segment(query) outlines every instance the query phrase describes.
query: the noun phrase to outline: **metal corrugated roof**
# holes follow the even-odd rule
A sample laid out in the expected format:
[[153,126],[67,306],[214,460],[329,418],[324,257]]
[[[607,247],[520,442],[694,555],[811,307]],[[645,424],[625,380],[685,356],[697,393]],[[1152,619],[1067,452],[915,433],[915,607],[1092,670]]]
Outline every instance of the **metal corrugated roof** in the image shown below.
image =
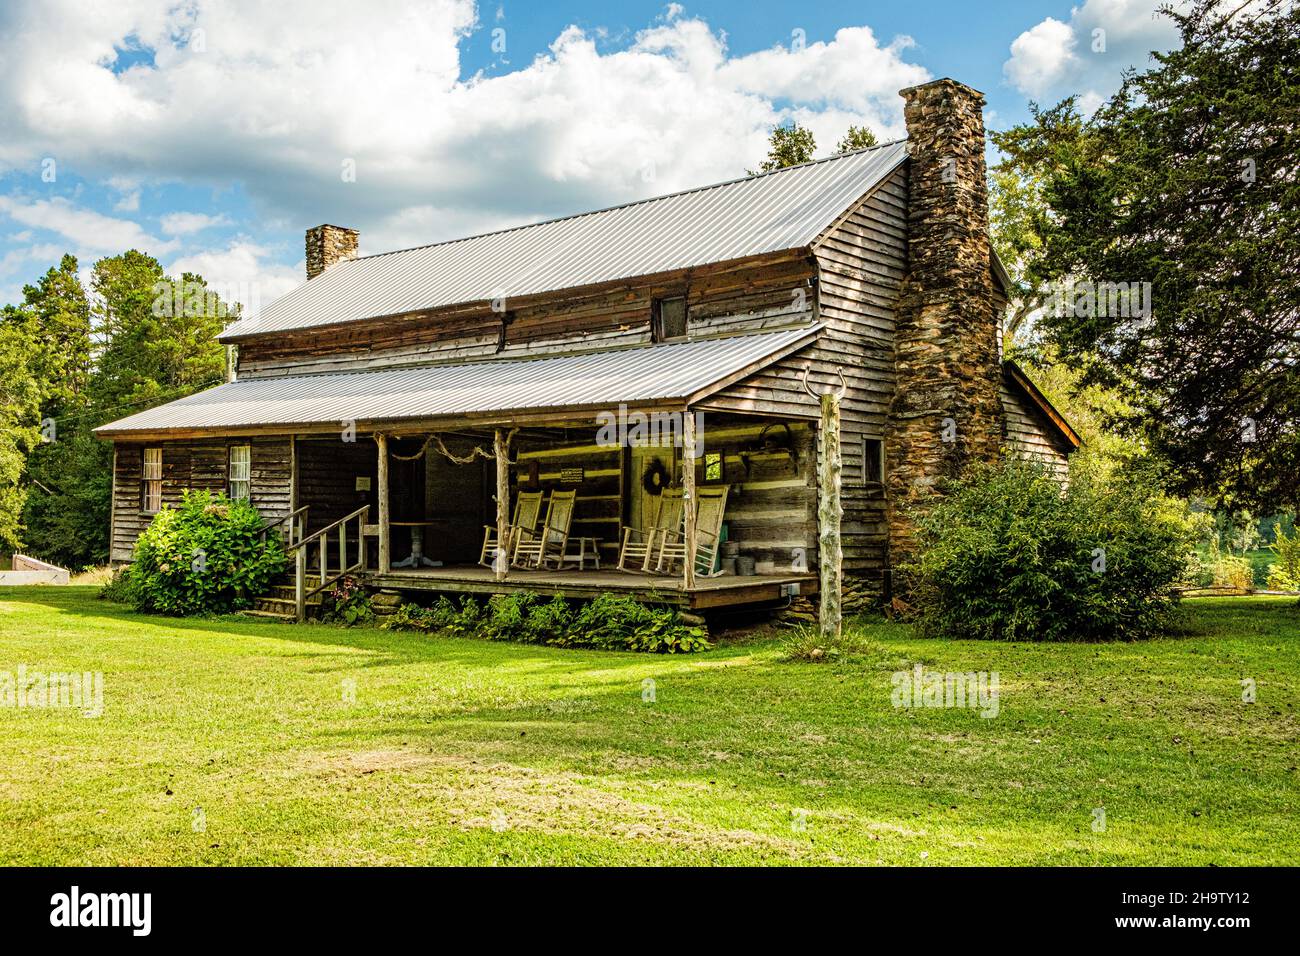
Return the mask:
[[836,219],[906,159],[906,142],[901,141],[785,169],[603,210],[468,238],[343,262],[227,328],[220,338],[229,340],[284,330],[310,328],[454,305],[535,294],[670,271],[807,246]]
[[103,438],[186,429],[220,430],[272,425],[301,426],[354,422],[358,424],[574,407],[610,408],[693,397],[751,367],[759,368],[811,342],[820,327],[815,325],[781,331],[528,360],[500,360],[422,366],[390,370],[245,380],[223,385],[130,416],[94,429]]

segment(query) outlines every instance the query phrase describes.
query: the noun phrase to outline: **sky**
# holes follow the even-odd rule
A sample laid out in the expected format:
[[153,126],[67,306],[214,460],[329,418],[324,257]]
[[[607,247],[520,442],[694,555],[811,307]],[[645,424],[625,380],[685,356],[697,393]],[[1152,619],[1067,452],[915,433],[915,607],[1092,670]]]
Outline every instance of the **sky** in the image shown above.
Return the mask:
[[986,125],[999,130],[1026,120],[1030,101],[1051,104],[1072,93],[1092,109],[1115,89],[1125,68],[1147,66],[1151,50],[1171,47],[1177,31],[1153,11],[1163,0],[996,0],[982,4],[964,0],[723,0],[670,4],[632,0],[476,3],[470,0],[5,0],[0,5],[0,304],[21,301],[22,287],[71,252],[87,277],[95,259],[135,248],[155,256],[171,275],[197,271],[250,311],[259,308],[304,280],[303,231],[323,221],[359,229],[362,255],[421,245],[735,178],[762,161],[770,127],[794,120],[812,130],[824,155],[851,124],[869,126],[882,141],[903,136],[901,88],[947,75],[987,94]]

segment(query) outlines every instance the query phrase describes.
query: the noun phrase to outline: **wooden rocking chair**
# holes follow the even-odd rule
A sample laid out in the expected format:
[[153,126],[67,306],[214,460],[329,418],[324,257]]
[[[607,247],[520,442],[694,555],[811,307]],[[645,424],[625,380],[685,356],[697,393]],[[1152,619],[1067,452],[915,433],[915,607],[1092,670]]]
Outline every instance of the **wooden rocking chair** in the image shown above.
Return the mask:
[[[694,504],[696,515],[695,574],[702,576],[716,576],[722,572],[715,569],[720,547],[721,528],[724,518],[729,485],[698,487]],[[664,539],[659,549],[656,570],[660,573],[672,573],[674,564],[685,562],[688,548],[685,533],[684,515],[678,530]]]
[[[541,491],[537,492],[520,492],[517,497],[513,517],[507,529],[507,540],[500,553],[508,555],[512,553],[521,533],[535,534],[541,510],[543,495]],[[498,543],[496,539],[498,528],[494,525],[485,525],[483,541],[479,564],[486,567],[493,567]]]
[[662,542],[681,527],[684,511],[682,489],[665,489],[658,498],[658,507],[648,529],[641,529],[624,526],[618,566],[619,570],[649,572],[656,541]]
[[547,567],[553,559],[558,567],[563,564],[568,544],[571,524],[575,508],[576,490],[553,492],[548,503],[545,520],[540,530],[532,533],[521,528],[514,546],[512,565],[517,567],[537,569]]

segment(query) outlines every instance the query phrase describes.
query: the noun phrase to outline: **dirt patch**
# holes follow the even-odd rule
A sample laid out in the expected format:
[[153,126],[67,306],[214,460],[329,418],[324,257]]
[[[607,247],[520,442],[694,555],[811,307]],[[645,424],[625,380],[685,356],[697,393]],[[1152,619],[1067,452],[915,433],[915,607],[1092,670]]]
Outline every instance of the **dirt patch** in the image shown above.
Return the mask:
[[[712,828],[662,807],[594,786],[589,779],[571,772],[544,771],[502,761],[411,750],[375,750],[338,754],[311,754],[300,763],[299,770],[315,777],[354,778],[379,774],[396,776],[425,807],[432,807],[451,824],[466,830],[484,829],[550,833],[597,833],[632,840],[647,840],[700,851],[754,848],[794,860],[808,855],[809,848],[800,842],[746,830]],[[607,778],[616,789],[624,782]]]

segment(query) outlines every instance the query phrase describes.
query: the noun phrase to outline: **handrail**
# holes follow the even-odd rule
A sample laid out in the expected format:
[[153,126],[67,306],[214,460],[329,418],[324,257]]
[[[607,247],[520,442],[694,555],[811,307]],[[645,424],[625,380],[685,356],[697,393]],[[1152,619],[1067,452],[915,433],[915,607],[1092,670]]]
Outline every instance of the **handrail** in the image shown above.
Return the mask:
[[[266,537],[271,530],[289,521],[289,543],[291,547],[295,546],[294,535],[296,528],[299,539],[306,525],[306,518],[309,506],[305,505],[292,511],[288,514],[265,525],[261,532],[261,538],[264,542]],[[293,522],[301,515],[301,522]]]
[[[366,505],[290,545],[289,550],[295,555],[295,595],[296,617],[300,623],[306,619],[306,599],[351,573],[365,568],[367,559],[364,529],[370,506]],[[307,570],[308,545],[319,541],[319,583],[308,591],[306,580]],[[358,556],[356,562],[348,563],[347,523],[355,519],[358,523],[356,535]],[[337,528],[338,572],[331,577],[329,567],[329,534]]]
[[301,547],[317,539],[354,518],[368,513],[370,506],[366,505],[328,525],[295,543],[290,545],[289,549],[293,550]]

